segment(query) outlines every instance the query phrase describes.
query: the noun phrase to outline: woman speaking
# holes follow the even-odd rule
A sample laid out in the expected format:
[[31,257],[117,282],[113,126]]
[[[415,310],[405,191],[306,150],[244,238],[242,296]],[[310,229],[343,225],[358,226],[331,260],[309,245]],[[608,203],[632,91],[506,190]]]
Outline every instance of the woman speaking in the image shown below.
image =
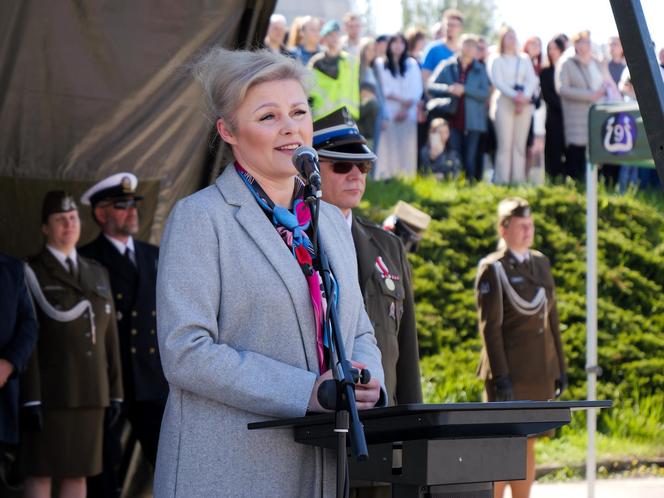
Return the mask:
[[[157,289],[158,333],[165,374],[171,388],[162,426],[155,479],[155,497],[266,497],[328,496],[335,491],[335,454],[293,442],[291,431],[247,431],[247,423],[275,418],[303,416],[308,411],[321,411],[316,395],[320,383],[331,377],[324,323],[327,304],[321,292],[318,273],[311,270],[312,237],[309,213],[303,202],[303,186],[290,159],[295,149],[312,143],[312,120],[304,86],[305,70],[297,62],[269,52],[228,51],[216,47],[200,60],[194,72],[202,84],[220,136],[231,147],[235,161],[227,166],[214,184],[178,202],[167,223],[161,249]],[[355,256],[351,235],[339,210],[321,202],[319,242],[327,252],[338,291],[334,300],[346,350],[356,365],[372,371],[372,382],[355,387],[358,409],[367,409],[384,402],[380,354],[359,291]]]

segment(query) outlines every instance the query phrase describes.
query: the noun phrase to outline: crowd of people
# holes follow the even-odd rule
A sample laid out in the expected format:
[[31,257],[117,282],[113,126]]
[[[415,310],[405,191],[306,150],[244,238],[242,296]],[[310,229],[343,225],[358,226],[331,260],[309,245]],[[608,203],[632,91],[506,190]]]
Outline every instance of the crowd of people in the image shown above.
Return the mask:
[[[433,174],[440,178],[452,178],[462,175],[469,181],[491,181],[497,184],[541,183],[547,178],[569,177],[582,181],[585,177],[588,137],[588,110],[593,103],[635,100],[619,37],[611,37],[603,48],[594,44],[588,31],[566,35],[561,33],[545,43],[537,36],[530,36],[522,44],[513,28],[502,26],[496,44],[490,46],[484,37],[464,32],[464,14],[456,9],[448,9],[429,32],[413,27],[402,33],[385,34],[375,37],[366,35],[361,15],[347,12],[341,23],[309,16],[294,18],[289,30],[285,16],[273,14],[265,45],[272,50],[295,58],[312,71],[314,84],[310,97],[315,117],[320,117],[343,105],[348,108],[377,154],[377,164],[371,176],[376,180],[413,175],[417,172]],[[658,180],[655,171],[627,166],[603,164],[600,173],[623,192],[631,184],[643,187],[657,186]],[[440,133],[442,118],[449,133]],[[664,48],[658,56],[664,60]]]

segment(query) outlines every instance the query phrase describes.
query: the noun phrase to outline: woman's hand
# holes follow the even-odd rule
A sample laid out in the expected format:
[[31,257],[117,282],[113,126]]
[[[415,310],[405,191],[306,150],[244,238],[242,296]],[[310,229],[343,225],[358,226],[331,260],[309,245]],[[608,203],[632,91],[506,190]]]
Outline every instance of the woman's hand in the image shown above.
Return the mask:
[[458,83],[454,83],[448,87],[448,92],[457,97],[462,97],[465,92],[465,88],[463,84]]
[[[380,398],[380,384],[378,380],[372,377],[367,384],[356,383],[355,388],[355,394],[358,410],[366,410],[374,407]],[[351,361],[353,367],[362,370],[367,366],[355,360]]]
[[[362,384],[358,382],[355,386],[355,391],[356,403],[358,410],[363,410],[373,408],[380,399],[380,384],[377,379],[371,378],[367,384]],[[325,381],[334,379],[331,368],[317,378],[312,389],[308,405],[308,411],[315,412],[331,412],[332,410],[326,408],[321,405],[318,399],[318,394],[320,387]],[[361,370],[367,367],[362,363],[352,360],[351,363],[353,368]]]
[[320,403],[318,399],[318,393],[321,386],[324,381],[333,379],[333,373],[332,369],[328,369],[328,370],[318,377],[315,382],[311,392],[307,410],[313,412],[328,412],[333,411],[323,407]]
[[394,116],[394,121],[397,122],[403,122],[408,116],[408,111],[402,107]]
[[593,102],[596,102],[602,99],[606,94],[606,90],[603,84],[601,87],[593,92],[592,97]]
[[513,99],[514,100],[515,108],[515,114],[520,114],[523,110],[530,102],[528,98],[526,98],[522,92],[517,92],[517,93]]

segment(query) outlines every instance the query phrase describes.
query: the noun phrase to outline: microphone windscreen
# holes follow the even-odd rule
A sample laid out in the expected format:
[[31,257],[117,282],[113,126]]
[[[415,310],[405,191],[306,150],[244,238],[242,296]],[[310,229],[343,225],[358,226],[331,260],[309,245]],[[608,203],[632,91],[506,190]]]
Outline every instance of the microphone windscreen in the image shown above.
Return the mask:
[[299,146],[294,152],[292,156],[292,161],[297,170],[301,173],[306,174],[303,170],[303,166],[305,162],[318,162],[318,155],[316,150],[311,147],[305,146]]

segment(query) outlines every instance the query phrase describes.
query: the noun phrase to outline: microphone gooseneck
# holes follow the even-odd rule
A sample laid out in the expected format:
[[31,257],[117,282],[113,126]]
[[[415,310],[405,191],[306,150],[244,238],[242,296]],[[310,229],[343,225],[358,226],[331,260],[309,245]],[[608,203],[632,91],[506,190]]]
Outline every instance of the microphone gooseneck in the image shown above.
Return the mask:
[[307,146],[300,146],[293,152],[292,161],[299,174],[314,188],[317,197],[320,197],[321,180],[318,159],[318,155],[315,149]]

